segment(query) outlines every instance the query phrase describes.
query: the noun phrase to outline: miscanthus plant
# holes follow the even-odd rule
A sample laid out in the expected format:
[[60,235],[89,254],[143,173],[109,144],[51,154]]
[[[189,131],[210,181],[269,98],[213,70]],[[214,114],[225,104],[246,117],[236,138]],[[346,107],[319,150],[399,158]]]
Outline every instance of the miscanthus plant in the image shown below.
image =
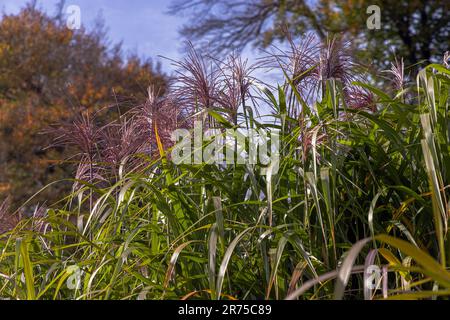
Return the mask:
[[[192,48],[186,60],[176,63],[178,74],[170,96],[159,98],[151,92],[147,103],[128,112],[115,123],[99,128],[87,114],[77,122],[58,130],[56,142],[79,146],[79,164],[72,193],[48,208],[37,208],[32,218],[23,219],[0,236],[0,297],[15,299],[419,299],[447,299],[450,294],[450,242],[448,238],[450,165],[449,109],[450,71],[445,65],[430,64],[411,82],[405,77],[401,59],[393,64],[391,90],[381,90],[363,81],[343,42],[336,37],[321,46],[308,37],[305,43],[292,43],[288,51],[275,51],[256,67],[235,56],[221,62],[203,57]],[[170,130],[181,127],[191,129],[193,120],[202,120],[206,127],[275,130],[280,131],[279,170],[271,173],[270,165],[262,175],[261,165],[174,164],[171,160]],[[283,74],[285,82],[271,88],[254,77],[255,68],[270,68]],[[0,219],[8,214],[6,204],[0,207]]]

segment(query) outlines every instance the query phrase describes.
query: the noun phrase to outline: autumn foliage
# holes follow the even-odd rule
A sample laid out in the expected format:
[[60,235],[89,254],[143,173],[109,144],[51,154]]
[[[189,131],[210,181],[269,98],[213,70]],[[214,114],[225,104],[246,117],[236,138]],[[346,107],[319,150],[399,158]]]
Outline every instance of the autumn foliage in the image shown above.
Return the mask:
[[[0,20],[0,160],[2,164],[0,170],[0,199],[10,194],[14,203],[20,203],[50,182],[62,178],[69,177],[70,165],[60,163],[70,154],[66,147],[48,148],[52,138],[47,134],[43,134],[51,124],[71,122],[80,111],[96,113],[99,120],[105,122],[119,112],[125,112],[129,106],[145,101],[148,87],[152,85],[158,93],[164,94],[166,78],[150,60],[144,60],[134,55],[125,56],[120,45],[111,46],[108,42],[104,29],[100,23],[92,30],[85,29],[73,30],[68,29],[61,15],[51,16],[29,4],[16,15],[4,15]],[[64,184],[58,184],[59,189],[49,188],[40,195],[48,202],[60,197]]]

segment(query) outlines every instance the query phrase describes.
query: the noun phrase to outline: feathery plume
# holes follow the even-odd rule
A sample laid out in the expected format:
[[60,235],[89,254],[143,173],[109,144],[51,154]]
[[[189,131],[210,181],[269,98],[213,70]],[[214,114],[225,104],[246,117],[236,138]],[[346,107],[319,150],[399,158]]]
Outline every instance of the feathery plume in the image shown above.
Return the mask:
[[393,87],[397,90],[401,90],[404,86],[405,79],[404,72],[404,62],[402,57],[399,61],[396,56],[395,58],[395,62],[391,64],[391,68],[392,69],[383,71],[389,73],[393,76],[392,81]]
[[172,87],[172,94],[176,99],[184,108],[188,109],[190,114],[201,112],[213,106],[218,83],[219,70],[213,62],[208,60],[196,51],[192,43],[188,42],[188,46],[187,55],[185,59],[181,61],[177,61],[171,60],[176,69],[175,83]]
[[227,115],[234,124],[237,124],[237,115],[239,107],[244,107],[248,98],[252,99],[253,104],[256,105],[255,100],[250,91],[251,85],[257,80],[251,75],[255,70],[259,68],[259,64],[248,65],[248,59],[243,60],[241,57],[233,53],[222,63],[217,63],[218,67],[220,71],[220,75],[217,88],[217,92],[214,96],[214,98],[217,103],[218,107],[225,109],[230,113]]
[[352,69],[354,65],[353,59],[349,48],[348,44],[344,42],[342,36],[335,35],[327,39],[325,43],[321,45],[318,68],[316,70],[317,81],[318,81],[323,90],[326,81],[330,79],[335,79],[341,82],[344,86],[349,85],[351,81],[353,81],[354,77]]

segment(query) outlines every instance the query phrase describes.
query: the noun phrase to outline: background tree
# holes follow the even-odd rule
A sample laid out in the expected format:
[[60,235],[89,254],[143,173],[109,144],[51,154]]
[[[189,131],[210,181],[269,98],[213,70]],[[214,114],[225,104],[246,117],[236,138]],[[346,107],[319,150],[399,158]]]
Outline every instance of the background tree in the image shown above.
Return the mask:
[[[51,124],[72,120],[77,113],[80,106],[92,113],[100,113],[99,119],[106,122],[118,109],[118,105],[124,113],[128,107],[145,101],[148,87],[152,85],[162,95],[167,81],[158,66],[154,66],[151,60],[143,60],[135,56],[124,57],[120,45],[110,46],[102,25],[98,24],[92,31],[82,28],[78,30],[68,29],[62,15],[50,16],[31,3],[15,15],[3,15],[0,21],[0,161],[0,193],[4,196],[8,194],[12,197],[12,203],[19,204],[48,183],[61,178],[69,177],[68,166],[58,164],[60,160],[66,158],[69,153],[66,147],[45,149],[51,142],[51,136],[42,133]],[[63,184],[58,184],[58,189],[54,187],[48,189],[38,199],[44,199],[48,202],[61,197]]]
[[[396,55],[404,57],[406,65],[411,65],[424,60],[441,61],[442,54],[450,47],[450,18],[448,14],[450,2],[446,0],[425,1],[421,0],[345,0],[318,0],[314,1],[298,0],[187,0],[173,2],[170,11],[174,14],[192,14],[196,17],[182,28],[181,33],[194,41],[205,41],[210,49],[216,52],[240,50],[249,45],[264,47],[276,42],[286,40],[286,34],[283,29],[286,24],[292,34],[299,35],[312,31],[323,40],[329,33],[344,33],[351,42],[359,58],[363,61],[385,69],[391,61],[393,50]],[[381,30],[368,30],[366,22],[369,15],[365,12],[370,5],[378,5],[381,10]]]

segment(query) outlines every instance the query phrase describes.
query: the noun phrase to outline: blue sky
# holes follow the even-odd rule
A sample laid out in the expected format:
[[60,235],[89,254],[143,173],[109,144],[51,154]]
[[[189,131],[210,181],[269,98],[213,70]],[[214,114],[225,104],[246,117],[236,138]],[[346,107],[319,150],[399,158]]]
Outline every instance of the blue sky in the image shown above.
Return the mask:
[[[170,0],[66,0],[66,7],[70,5],[78,5],[81,10],[81,19],[84,26],[91,27],[100,13],[108,30],[108,34],[111,41],[115,43],[123,40],[123,50],[131,52],[136,52],[141,56],[151,57],[155,60],[161,61],[163,65],[163,70],[167,71],[171,70],[169,62],[156,56],[161,55],[171,58],[180,58],[180,49],[182,45],[182,40],[178,34],[178,30],[185,21],[178,16],[173,16],[166,14]],[[29,0],[0,0],[0,10],[4,10],[7,13],[17,13]],[[44,8],[47,12],[54,13],[58,0],[38,0],[38,5]]]
[[[108,31],[109,40],[114,43],[122,41],[122,47],[126,53],[136,53],[142,57],[149,57],[156,61],[161,62],[163,71],[170,75],[173,71],[171,62],[157,56],[162,56],[177,60],[182,59],[183,55],[181,50],[183,46],[183,41],[178,32],[181,27],[188,20],[182,17],[167,14],[168,8],[172,0],[65,0],[65,7],[72,5],[79,5],[81,12],[81,23],[88,28],[92,27],[100,14]],[[0,12],[17,13],[30,0],[0,0]],[[59,0],[37,0],[37,4],[49,13],[54,14]],[[248,48],[242,54],[243,58],[248,58],[250,63],[255,61],[255,57],[259,55],[256,50]],[[266,81],[276,78],[259,70],[253,74],[258,78]]]
[[[149,57],[156,61],[161,62],[163,71],[170,75],[173,71],[171,62],[157,56],[162,56],[177,60],[183,57],[182,51],[183,41],[178,32],[182,25],[186,22],[186,18],[166,14],[172,0],[66,0],[65,6],[78,5],[81,11],[81,23],[88,28],[92,27],[100,14],[108,31],[109,39],[114,43],[122,41],[122,47],[125,52],[137,53],[140,57]],[[18,12],[30,0],[0,0],[0,10],[9,14]],[[37,0],[38,5],[49,13],[54,14],[59,0]],[[253,75],[262,80],[269,82],[278,81],[280,76],[269,74],[258,69]],[[242,53],[243,58],[248,58],[250,63],[255,61],[255,57],[258,55],[257,50],[247,49]]]

